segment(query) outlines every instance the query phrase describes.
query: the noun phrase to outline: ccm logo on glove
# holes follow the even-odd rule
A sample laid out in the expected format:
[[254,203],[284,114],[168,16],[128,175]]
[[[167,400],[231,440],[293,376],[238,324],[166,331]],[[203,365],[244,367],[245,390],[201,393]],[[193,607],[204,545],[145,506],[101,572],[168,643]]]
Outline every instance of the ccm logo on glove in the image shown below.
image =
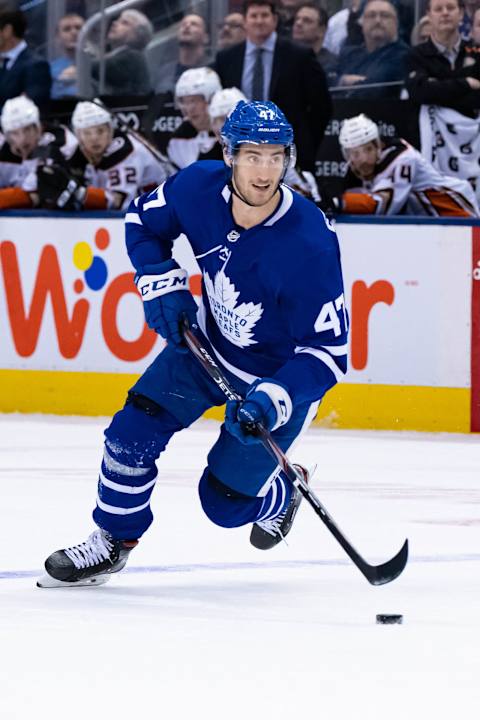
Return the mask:
[[137,281],[137,288],[143,300],[148,301],[168,293],[180,290],[188,290],[188,275],[185,269],[179,268],[175,268],[161,275],[142,275]]

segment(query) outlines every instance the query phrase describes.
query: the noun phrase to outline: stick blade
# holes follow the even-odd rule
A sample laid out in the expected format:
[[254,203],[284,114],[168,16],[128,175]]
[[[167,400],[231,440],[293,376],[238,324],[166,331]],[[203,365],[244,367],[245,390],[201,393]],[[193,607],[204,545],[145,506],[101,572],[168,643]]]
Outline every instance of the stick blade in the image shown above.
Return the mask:
[[385,563],[377,566],[366,565],[361,569],[366,578],[371,584],[376,586],[386,584],[394,580],[403,572],[408,560],[408,551],[409,549],[408,540],[406,540],[398,553],[391,559]]

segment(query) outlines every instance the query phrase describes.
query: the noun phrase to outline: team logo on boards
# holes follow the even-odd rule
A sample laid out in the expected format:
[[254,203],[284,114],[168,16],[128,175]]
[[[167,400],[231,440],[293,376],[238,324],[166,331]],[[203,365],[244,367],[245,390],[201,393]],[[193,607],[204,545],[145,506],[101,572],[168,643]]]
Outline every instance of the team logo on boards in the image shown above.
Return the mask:
[[253,339],[255,326],[263,314],[263,308],[261,303],[256,304],[252,302],[237,304],[239,292],[223,270],[216,273],[213,283],[208,272],[204,272],[205,286],[213,316],[223,336],[233,344],[239,347],[247,347],[258,342]]

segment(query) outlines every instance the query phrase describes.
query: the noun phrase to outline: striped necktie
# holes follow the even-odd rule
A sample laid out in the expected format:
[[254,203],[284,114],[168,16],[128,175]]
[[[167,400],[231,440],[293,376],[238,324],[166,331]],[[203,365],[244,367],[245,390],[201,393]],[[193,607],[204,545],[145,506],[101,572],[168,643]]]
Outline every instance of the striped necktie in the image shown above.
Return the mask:
[[257,48],[255,51],[256,55],[253,69],[252,88],[252,100],[264,100],[264,68],[262,54],[263,56],[263,48]]

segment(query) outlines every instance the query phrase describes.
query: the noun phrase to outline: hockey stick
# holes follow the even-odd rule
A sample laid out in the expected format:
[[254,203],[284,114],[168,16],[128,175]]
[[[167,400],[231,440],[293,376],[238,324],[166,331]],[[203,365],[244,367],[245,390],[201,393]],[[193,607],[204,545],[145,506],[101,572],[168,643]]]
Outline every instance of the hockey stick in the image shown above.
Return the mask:
[[[398,554],[385,563],[377,566],[368,564],[356,550],[339,528],[303,477],[295,468],[275,441],[268,430],[259,423],[250,429],[259,436],[263,445],[295,487],[300,491],[302,495],[339,543],[360,571],[372,585],[380,585],[388,583],[397,578],[405,568],[408,557],[408,540],[406,540]],[[194,333],[189,328],[187,322],[183,320],[182,325],[183,335],[188,348],[213,380],[222,391],[228,400],[240,401],[244,399],[234,390],[218,365]]]

